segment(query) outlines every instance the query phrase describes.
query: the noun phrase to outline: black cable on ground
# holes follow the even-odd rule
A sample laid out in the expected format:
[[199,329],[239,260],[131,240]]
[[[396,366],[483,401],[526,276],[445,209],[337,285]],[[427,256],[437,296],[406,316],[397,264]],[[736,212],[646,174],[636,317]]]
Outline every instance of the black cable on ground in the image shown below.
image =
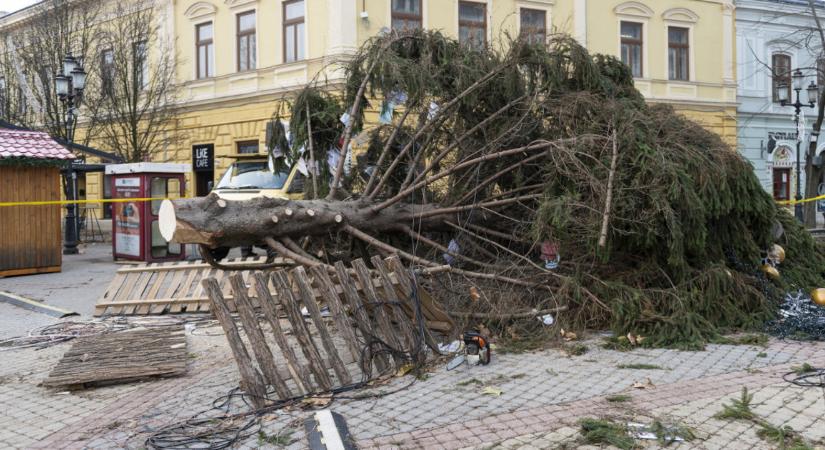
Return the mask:
[[[250,395],[237,388],[232,389],[229,393],[214,400],[211,408],[203,411],[182,422],[163,427],[148,438],[144,443],[148,448],[161,449],[204,449],[217,450],[229,448],[255,435],[260,429],[260,417],[290,405],[297,404],[308,398],[330,396],[334,398],[354,400],[372,399],[394,394],[410,387],[416,382],[417,377],[412,377],[411,382],[395,390],[351,396],[341,396],[341,394],[365,387],[372,379],[372,361],[377,355],[388,354],[398,361],[412,362],[415,375],[422,369],[425,358],[424,328],[425,324],[420,300],[414,283],[411,295],[416,317],[417,334],[411,345],[409,352],[393,347],[370,331],[359,328],[364,339],[359,364],[364,374],[361,381],[327,391],[312,393],[283,400],[271,400],[270,395],[274,395],[274,391],[268,391],[266,400],[272,402],[263,408],[255,409],[249,400]],[[244,405],[243,411],[232,414],[233,405],[240,402]],[[381,307],[398,302],[375,302],[374,306]]]
[[787,382],[802,387],[819,387],[825,389],[825,369],[819,369],[811,367],[809,371],[795,371],[784,374],[783,379]]

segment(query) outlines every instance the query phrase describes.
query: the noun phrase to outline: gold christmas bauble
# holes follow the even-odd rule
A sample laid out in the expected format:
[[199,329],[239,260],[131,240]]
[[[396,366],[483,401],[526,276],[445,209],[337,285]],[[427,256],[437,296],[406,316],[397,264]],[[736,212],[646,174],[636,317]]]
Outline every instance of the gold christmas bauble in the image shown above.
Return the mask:
[[769,264],[762,264],[761,269],[768,277],[769,278],[773,280],[777,280],[780,278],[780,274],[778,270],[774,267]]
[[812,291],[811,294],[812,301],[817,305],[825,307],[825,288],[817,288]]
[[770,251],[770,253],[771,257],[781,263],[784,262],[785,258],[785,252],[784,248],[774,243]]

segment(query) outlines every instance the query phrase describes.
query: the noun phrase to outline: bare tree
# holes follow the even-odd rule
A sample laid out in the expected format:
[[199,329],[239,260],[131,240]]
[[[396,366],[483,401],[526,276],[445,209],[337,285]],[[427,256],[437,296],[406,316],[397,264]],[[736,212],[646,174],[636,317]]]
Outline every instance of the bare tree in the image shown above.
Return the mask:
[[[818,145],[818,141],[825,114],[825,90],[820,86],[819,96],[817,104],[817,116],[812,128],[812,136],[809,147],[806,153],[806,162],[805,166],[806,180],[805,194],[806,198],[812,198],[819,195],[818,188],[825,174],[825,165],[821,164],[817,166],[813,164]],[[825,73],[820,73],[825,67],[820,67],[819,61],[825,60],[823,52],[825,48],[825,35],[814,0],[808,0],[809,8],[814,19],[815,27],[812,33],[818,44],[815,48],[816,59],[817,63],[815,68],[819,79],[825,79]],[[805,225],[813,229],[816,225],[816,202],[809,202],[804,204]]]
[[[90,56],[96,53],[95,27],[100,15],[100,2],[90,1],[48,0],[34,6],[28,18],[0,33],[0,75],[4,80],[5,117],[11,122],[31,128],[44,130],[53,136],[65,139],[70,131],[66,127],[66,107],[56,95],[54,77],[61,72],[63,59],[67,54],[71,54],[83,63],[88,63]],[[82,141],[87,144],[94,136],[96,127],[94,117],[87,116],[79,123],[86,131]],[[98,102],[94,92],[87,91],[85,101],[92,104]],[[84,64],[91,79],[95,76],[95,65]]]
[[162,34],[155,2],[150,0],[135,2],[121,2],[117,4],[113,19],[101,27],[98,61],[100,75],[98,87],[102,101],[94,107],[94,113],[101,125],[100,142],[127,161],[136,162],[149,160],[165,146],[169,144],[175,125],[175,106],[179,90],[175,82],[175,69],[179,62],[171,41]]

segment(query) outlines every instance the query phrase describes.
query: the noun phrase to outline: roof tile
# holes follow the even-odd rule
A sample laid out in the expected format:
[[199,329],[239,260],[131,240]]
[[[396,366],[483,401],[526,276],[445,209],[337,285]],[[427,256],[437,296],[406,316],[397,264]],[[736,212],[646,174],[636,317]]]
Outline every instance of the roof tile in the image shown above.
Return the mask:
[[0,128],[0,158],[25,157],[39,159],[57,159],[64,160],[76,158],[70,151],[55,141],[44,132],[29,131],[6,129]]

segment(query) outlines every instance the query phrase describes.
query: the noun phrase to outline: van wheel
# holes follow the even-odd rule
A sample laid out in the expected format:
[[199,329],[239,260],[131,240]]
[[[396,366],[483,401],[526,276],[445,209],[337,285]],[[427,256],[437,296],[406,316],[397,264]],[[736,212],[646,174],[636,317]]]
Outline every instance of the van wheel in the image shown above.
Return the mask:
[[231,249],[228,247],[220,247],[212,249],[208,249],[209,254],[214,260],[218,261],[226,258]]

